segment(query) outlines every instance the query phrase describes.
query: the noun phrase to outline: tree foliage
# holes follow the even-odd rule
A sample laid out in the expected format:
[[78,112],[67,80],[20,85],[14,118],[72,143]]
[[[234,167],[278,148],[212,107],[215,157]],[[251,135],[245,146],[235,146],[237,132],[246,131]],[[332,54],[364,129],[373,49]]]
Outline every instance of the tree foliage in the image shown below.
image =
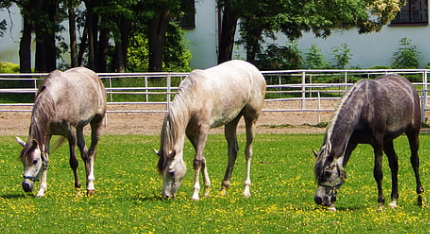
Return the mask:
[[[335,1],[323,0],[283,0],[279,1],[261,0],[248,0],[245,4],[244,0],[224,0],[220,2],[220,7],[225,9],[230,6],[243,4],[241,9],[233,12],[240,22],[240,29],[241,38],[239,42],[242,43],[247,51],[247,61],[254,61],[255,57],[261,50],[261,45],[265,38],[274,38],[276,32],[281,32],[291,40],[297,39],[301,37],[303,32],[312,32],[318,37],[326,37],[330,35],[332,30],[338,28],[350,29],[356,27],[359,33],[367,33],[381,30],[382,27],[390,22],[405,3],[405,0],[339,0]],[[222,28],[222,32],[230,32],[234,34],[233,30]],[[226,47],[220,44],[220,51]],[[224,14],[231,13],[225,10]]]
[[[189,66],[185,60],[191,58],[184,46],[179,26],[171,24],[185,12],[188,0],[103,0],[97,1],[85,0],[4,0],[0,2],[0,8],[8,9],[11,3],[18,5],[24,20],[19,52],[21,72],[31,72],[31,40],[36,38],[36,70],[41,72],[55,69],[58,55],[66,49],[70,51],[73,66],[84,65],[99,72],[114,71],[120,72],[138,69],[135,61],[130,64],[130,58],[139,57],[145,50],[129,46],[143,45],[147,47],[147,63],[146,70],[153,71],[176,69],[180,66]],[[232,59],[236,29],[239,24],[240,38],[239,42],[245,47],[247,60],[255,62],[257,55],[262,53],[262,44],[268,39],[275,39],[277,32],[281,32],[292,41],[301,37],[303,32],[312,32],[318,37],[328,37],[334,28],[356,28],[360,34],[378,31],[393,19],[406,0],[282,0],[278,1],[264,0],[217,0],[221,18],[218,63]],[[69,19],[69,35],[70,44],[66,45],[63,38],[57,37],[65,30],[59,25]],[[0,21],[0,33],[7,28],[6,21]],[[139,54],[133,55],[133,51],[139,51]],[[82,34],[75,34],[78,30]]]
[[[137,38],[145,40],[145,44],[148,48],[149,65],[146,69],[152,71],[160,71],[168,67],[188,66],[188,61],[179,63],[177,60],[189,59],[188,51],[184,48],[184,43],[180,43],[183,35],[180,28],[177,24],[169,24],[178,18],[182,13],[183,0],[102,0],[98,1],[86,0],[5,0],[0,3],[0,8],[8,9],[11,3],[16,4],[19,8],[24,21],[19,53],[21,72],[30,72],[31,56],[31,41],[35,39],[36,43],[36,72],[48,72],[58,67],[57,59],[63,51],[70,51],[71,64],[63,67],[74,66],[86,66],[98,72],[104,72],[113,71],[124,72],[128,70],[129,54],[136,50],[128,48],[137,43],[130,43],[130,39]],[[65,34],[62,22],[69,21],[69,44],[64,43],[65,39],[58,36]],[[7,26],[5,21],[0,21],[0,34]],[[167,51],[175,51],[175,53],[164,56]],[[174,46],[178,48],[165,48],[165,46]],[[142,69],[142,66],[131,68],[134,69]],[[171,42],[166,42],[167,38]],[[165,36],[169,35],[169,39]]]

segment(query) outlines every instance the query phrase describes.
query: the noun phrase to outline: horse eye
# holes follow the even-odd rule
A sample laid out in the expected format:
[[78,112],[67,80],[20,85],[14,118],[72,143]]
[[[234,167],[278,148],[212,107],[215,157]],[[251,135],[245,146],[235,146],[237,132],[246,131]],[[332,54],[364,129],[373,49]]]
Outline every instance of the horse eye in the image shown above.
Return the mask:
[[38,160],[36,159],[34,160],[33,161],[33,165],[36,165],[38,162]]
[[331,177],[332,173],[331,171],[325,171],[324,173],[324,177]]

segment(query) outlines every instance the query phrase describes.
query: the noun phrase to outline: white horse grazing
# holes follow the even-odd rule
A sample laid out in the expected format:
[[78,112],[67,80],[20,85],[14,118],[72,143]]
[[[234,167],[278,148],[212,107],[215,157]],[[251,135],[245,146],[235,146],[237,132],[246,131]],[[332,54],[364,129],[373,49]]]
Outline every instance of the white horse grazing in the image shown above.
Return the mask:
[[256,122],[263,106],[266,87],[265,79],[256,67],[246,61],[233,60],[205,70],[195,70],[182,82],[171,106],[164,120],[161,132],[161,141],[160,150],[156,152],[159,157],[158,166],[159,171],[163,178],[163,189],[162,194],[167,197],[174,197],[186,172],[186,168],[183,158],[183,149],[185,134],[195,149],[194,167],[195,173],[192,200],[198,200],[200,187],[199,180],[199,172],[202,171],[205,188],[204,196],[209,194],[210,181],[205,160],[203,153],[209,129],[225,125],[225,136],[228,143],[228,163],[221,189],[222,193],[226,191],[230,184],[230,179],[236,159],[238,150],[236,131],[239,120],[243,115],[246,126],[246,146],[245,150],[246,162],[246,174],[244,196],[249,198],[251,185],[250,174],[252,151],[252,144],[254,137]]
[[[41,174],[41,181],[40,188],[37,194],[38,197],[42,197],[47,189],[47,171],[49,156],[50,142],[52,135],[60,135],[66,138],[69,142],[70,154],[70,165],[73,171],[75,179],[75,188],[78,189],[81,187],[77,171],[78,163],[75,152],[76,145],[78,145],[83,160],[85,164],[88,194],[93,194],[95,190],[94,185],[94,161],[96,153],[96,148],[100,134],[100,130],[106,109],[106,95],[104,86],[97,74],[90,70],[83,67],[76,67],[63,72],[57,70],[50,73],[40,85],[37,94],[32,113],[28,139],[26,143],[17,137],[18,143],[23,146],[20,156],[22,162],[24,166],[24,170],[22,186],[25,192],[29,192],[33,191],[34,182],[39,180]],[[83,127],[89,123],[91,124],[92,136],[91,145],[89,149],[86,147],[83,134]]]

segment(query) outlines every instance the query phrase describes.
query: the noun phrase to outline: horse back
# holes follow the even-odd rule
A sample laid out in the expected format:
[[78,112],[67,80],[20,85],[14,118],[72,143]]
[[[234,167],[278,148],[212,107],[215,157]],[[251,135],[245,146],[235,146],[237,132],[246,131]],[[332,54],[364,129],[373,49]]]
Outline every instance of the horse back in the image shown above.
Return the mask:
[[203,118],[202,109],[207,116],[208,122],[211,122],[212,127],[217,127],[226,123],[235,118],[242,111],[251,113],[258,116],[263,106],[266,87],[266,83],[264,78],[260,71],[254,66],[248,62],[237,60],[233,60],[205,70],[194,70],[185,81],[193,88],[189,88],[190,102],[190,112]]
[[84,67],[76,67],[63,72],[57,70],[50,73],[41,84],[38,91],[36,102],[40,99],[40,102],[44,102],[44,100],[50,100],[54,106],[57,122],[61,119],[67,119],[73,122],[77,121],[78,122],[86,121],[93,118],[96,115],[104,116],[106,109],[106,95],[104,86],[96,73]]
[[405,78],[398,75],[391,74],[377,78],[374,80],[368,80],[364,81],[366,89],[365,96],[361,99],[366,100],[363,108],[362,119],[366,119],[369,124],[375,125],[374,128],[384,128],[385,134],[389,137],[396,137],[409,128],[417,130],[420,128],[421,114],[418,94],[412,84]]
[[220,103],[242,102],[263,101],[266,87],[266,83],[264,77],[258,69],[253,65],[247,62],[239,60],[232,60],[204,70],[195,70],[190,74],[188,78],[193,84],[195,86],[194,91],[202,93],[198,95],[206,95],[210,94],[211,98]]

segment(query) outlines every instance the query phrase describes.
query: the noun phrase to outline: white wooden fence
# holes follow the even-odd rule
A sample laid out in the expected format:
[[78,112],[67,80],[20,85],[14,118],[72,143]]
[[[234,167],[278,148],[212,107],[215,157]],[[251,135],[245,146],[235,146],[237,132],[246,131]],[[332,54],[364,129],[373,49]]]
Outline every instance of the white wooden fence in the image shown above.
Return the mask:
[[[430,69],[405,69],[401,70],[387,69],[377,70],[298,70],[266,71],[262,72],[268,84],[267,86],[266,103],[275,101],[288,103],[290,101],[299,102],[300,106],[282,105],[282,108],[264,108],[264,112],[298,112],[305,111],[314,112],[318,117],[322,111],[334,111],[334,107],[321,105],[326,100],[338,100],[348,88],[358,79],[371,78],[390,73],[396,73],[414,79],[413,83],[418,91],[421,98],[422,122],[425,118],[425,112],[430,110],[428,106],[428,75]],[[110,107],[108,113],[131,112],[166,112],[181,80],[186,77],[189,73],[100,73],[99,75],[104,81],[108,97],[108,104],[113,106],[130,104],[137,105],[159,104],[166,105],[161,109],[118,110]],[[36,93],[38,84],[47,74],[0,74],[0,94],[11,94]],[[33,103],[1,103],[0,111],[30,111],[32,108],[6,108],[12,106],[26,106],[31,107]],[[6,82],[15,82],[18,80],[32,82],[33,88],[18,88],[12,87]],[[117,100],[116,95],[133,95],[136,101],[122,102]],[[132,87],[121,87],[117,83],[132,84]],[[153,99],[158,95],[157,102]],[[312,101],[313,105],[306,105]]]

